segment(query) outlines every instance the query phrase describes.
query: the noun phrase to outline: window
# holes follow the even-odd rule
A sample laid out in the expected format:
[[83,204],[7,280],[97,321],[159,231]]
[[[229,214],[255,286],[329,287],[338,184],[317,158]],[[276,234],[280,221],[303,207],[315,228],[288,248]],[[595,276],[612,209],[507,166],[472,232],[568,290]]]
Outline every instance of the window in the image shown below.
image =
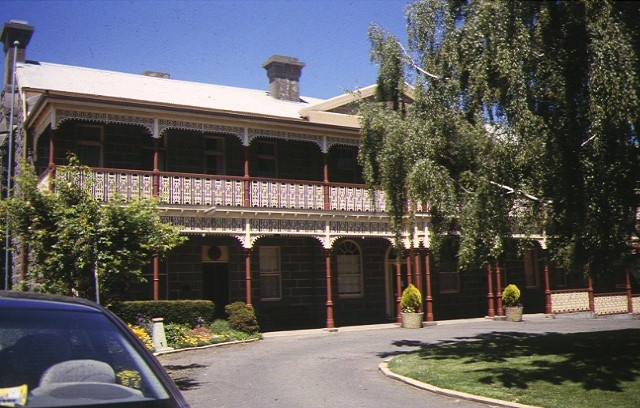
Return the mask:
[[212,174],[221,175],[225,174],[225,141],[223,136],[205,136],[204,139],[205,165],[205,170],[206,174]]
[[460,293],[460,282],[459,271],[455,260],[443,260],[438,261],[437,269],[438,271],[439,293]]
[[339,296],[346,297],[350,297],[362,296],[362,278],[361,255],[360,249],[356,243],[352,241],[344,241],[336,248],[337,257],[338,291]]
[[334,159],[333,166],[330,165],[330,169],[331,173],[330,177],[331,181],[351,183],[359,183],[359,173],[357,165],[357,149],[343,146],[339,147],[333,147],[333,157]]
[[275,142],[265,141],[256,141],[256,176],[258,177],[277,178],[277,163],[276,159],[277,155],[277,147]]
[[538,268],[538,263],[537,250],[533,249],[529,249],[524,252],[523,260],[524,264],[525,287],[530,288],[535,288],[539,287]]
[[260,280],[261,300],[279,300],[282,298],[281,291],[280,247],[276,247],[260,246],[259,250]]
[[103,167],[103,136],[104,132],[102,126],[81,124],[76,126],[76,154],[81,164],[91,167]]

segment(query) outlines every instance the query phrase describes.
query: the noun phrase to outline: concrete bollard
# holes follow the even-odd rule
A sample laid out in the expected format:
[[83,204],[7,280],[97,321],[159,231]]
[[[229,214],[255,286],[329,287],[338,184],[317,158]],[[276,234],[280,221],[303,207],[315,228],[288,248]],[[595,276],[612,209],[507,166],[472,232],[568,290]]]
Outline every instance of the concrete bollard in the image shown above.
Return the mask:
[[167,346],[166,338],[164,328],[163,322],[163,318],[152,318],[152,339],[155,352],[161,352],[173,350],[173,348]]

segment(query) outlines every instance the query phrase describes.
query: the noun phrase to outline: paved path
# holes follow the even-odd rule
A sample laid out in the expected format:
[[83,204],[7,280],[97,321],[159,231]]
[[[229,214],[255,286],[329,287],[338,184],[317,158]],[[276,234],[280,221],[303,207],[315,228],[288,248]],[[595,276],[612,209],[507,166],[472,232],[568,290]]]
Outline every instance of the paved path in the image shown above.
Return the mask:
[[288,407],[296,408],[343,407],[375,408],[380,407],[486,407],[491,405],[434,394],[386,377],[379,370],[380,363],[393,356],[415,350],[424,345],[449,340],[465,341],[489,333],[560,333],[640,328],[640,319],[617,320],[611,319],[553,319],[540,315],[525,315],[525,322],[517,323],[479,319],[440,322],[436,325],[417,330],[403,329],[391,324],[385,325],[341,328],[337,333],[317,330],[266,333],[262,341],[178,352],[159,356],[160,360],[180,387],[193,408]]

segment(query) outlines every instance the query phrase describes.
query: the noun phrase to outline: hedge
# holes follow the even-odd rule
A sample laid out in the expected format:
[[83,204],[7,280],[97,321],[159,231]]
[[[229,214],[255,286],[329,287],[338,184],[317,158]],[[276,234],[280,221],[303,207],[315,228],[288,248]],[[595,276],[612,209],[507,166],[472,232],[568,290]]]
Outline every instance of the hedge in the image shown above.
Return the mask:
[[214,302],[206,300],[160,300],[156,301],[128,301],[120,302],[111,306],[110,310],[126,323],[138,324],[140,317],[147,319],[156,318],[163,318],[165,324],[173,323],[194,326],[203,322],[210,323],[215,320],[215,306]]

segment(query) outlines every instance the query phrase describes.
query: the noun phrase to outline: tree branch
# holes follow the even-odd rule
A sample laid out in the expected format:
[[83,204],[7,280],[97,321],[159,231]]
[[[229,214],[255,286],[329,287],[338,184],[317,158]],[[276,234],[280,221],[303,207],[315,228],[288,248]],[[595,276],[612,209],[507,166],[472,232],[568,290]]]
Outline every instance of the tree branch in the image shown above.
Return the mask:
[[412,58],[403,46],[399,41],[396,41],[402,50],[408,60],[409,64],[422,73],[427,76],[432,78],[433,79],[439,80],[441,79],[438,75],[432,74],[419,67]]

